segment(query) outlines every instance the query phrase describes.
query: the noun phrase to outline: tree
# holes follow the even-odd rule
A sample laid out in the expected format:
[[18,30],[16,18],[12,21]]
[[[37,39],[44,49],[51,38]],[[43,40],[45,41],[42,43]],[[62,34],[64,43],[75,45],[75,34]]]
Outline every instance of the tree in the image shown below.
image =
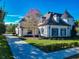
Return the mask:
[[76,36],[77,31],[76,30],[76,26],[74,24],[71,30],[71,36],[74,37]]
[[76,35],[79,36],[79,20],[76,20],[75,23]]
[[6,30],[6,27],[4,23],[5,12],[1,9],[0,10],[0,35],[4,34]]
[[0,23],[0,35],[4,34],[6,30],[6,25],[5,27],[4,23]]
[[12,33],[10,34],[15,33],[16,24],[10,24],[6,26],[6,33]]
[[79,31],[79,20],[76,20],[75,23],[72,28],[71,33],[72,38],[73,37],[77,36],[77,34]]
[[21,24],[20,26],[26,29],[27,29],[28,36],[30,34],[32,34],[34,38],[37,34],[38,36],[38,25],[41,15],[39,10],[35,9],[31,9],[31,11],[30,9],[26,16],[22,19]]

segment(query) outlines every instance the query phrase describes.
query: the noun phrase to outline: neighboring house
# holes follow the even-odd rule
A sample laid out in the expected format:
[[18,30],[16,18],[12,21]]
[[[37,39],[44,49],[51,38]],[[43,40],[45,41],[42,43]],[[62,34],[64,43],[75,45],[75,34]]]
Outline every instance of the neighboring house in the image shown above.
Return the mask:
[[40,35],[44,37],[70,37],[71,35],[71,31],[74,24],[74,18],[67,12],[69,11],[66,11],[62,14],[52,12],[48,12],[45,16],[42,17],[40,23],[38,25]]
[[30,10],[28,14],[21,20],[16,28],[16,34],[20,36],[33,35],[35,36],[38,35],[38,24],[41,16],[39,11],[34,9]]

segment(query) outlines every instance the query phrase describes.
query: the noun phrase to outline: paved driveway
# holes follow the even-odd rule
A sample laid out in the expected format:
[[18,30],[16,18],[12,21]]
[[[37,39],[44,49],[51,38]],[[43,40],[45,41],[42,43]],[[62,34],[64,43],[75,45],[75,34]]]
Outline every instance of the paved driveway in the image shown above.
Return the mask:
[[6,35],[8,43],[9,43],[11,50],[15,59],[65,59],[63,58],[68,57],[79,53],[79,48],[77,47],[78,48],[73,48],[65,50],[63,50],[55,52],[48,53],[48,54],[44,52],[33,46],[32,46],[18,38],[14,36],[10,35]]

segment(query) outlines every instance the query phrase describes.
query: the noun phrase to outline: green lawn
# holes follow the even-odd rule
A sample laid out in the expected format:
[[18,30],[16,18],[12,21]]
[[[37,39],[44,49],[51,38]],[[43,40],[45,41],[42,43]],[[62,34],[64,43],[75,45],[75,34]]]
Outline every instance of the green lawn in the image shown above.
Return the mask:
[[68,44],[72,43],[77,42],[79,43],[79,40],[46,40],[44,39],[40,40],[28,39],[27,38],[26,42],[31,43],[39,44],[41,46],[42,45],[46,46],[45,45],[58,44],[62,44],[60,43],[64,44],[62,43],[68,43]]
[[78,47],[79,45],[79,40],[50,40],[44,39],[40,40],[36,39],[37,40],[33,39],[29,39],[25,40],[25,41],[34,46],[40,49],[41,50],[45,51],[46,52],[56,51],[69,48]]
[[5,37],[0,35],[0,59],[13,59],[10,49],[7,42]]

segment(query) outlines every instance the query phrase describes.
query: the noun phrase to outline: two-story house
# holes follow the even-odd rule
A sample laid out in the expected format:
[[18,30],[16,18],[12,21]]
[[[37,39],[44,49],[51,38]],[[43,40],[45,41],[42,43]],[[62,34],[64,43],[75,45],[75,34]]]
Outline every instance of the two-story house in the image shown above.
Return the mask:
[[71,31],[72,27],[74,24],[74,18],[70,15],[68,11],[65,11],[63,14],[51,12],[49,12],[42,17],[39,24],[38,25],[39,31],[41,36],[46,37],[70,37],[71,35]]

